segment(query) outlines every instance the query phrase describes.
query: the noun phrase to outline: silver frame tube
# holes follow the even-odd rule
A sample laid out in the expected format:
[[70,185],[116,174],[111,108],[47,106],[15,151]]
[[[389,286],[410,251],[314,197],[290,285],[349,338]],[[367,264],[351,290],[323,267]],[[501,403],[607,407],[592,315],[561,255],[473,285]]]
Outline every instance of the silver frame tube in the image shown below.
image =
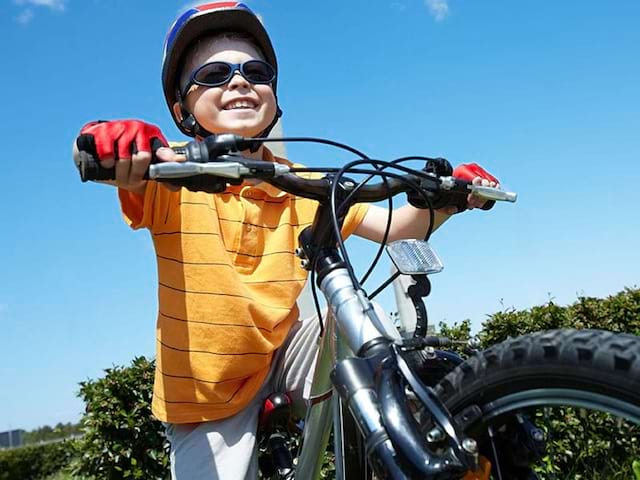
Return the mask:
[[[362,292],[356,291],[346,268],[337,268],[328,274],[321,283],[320,288],[326,299],[329,307],[325,322],[325,331],[320,344],[305,421],[302,442],[295,471],[295,478],[303,480],[319,478],[332,423],[334,430],[334,444],[336,475],[336,480],[344,480],[344,450],[342,426],[342,415],[350,415],[349,411],[342,410],[338,396],[333,390],[330,374],[337,362],[353,355],[367,342],[381,336],[393,339],[400,338],[399,333],[382,312],[379,314],[375,305]],[[371,421],[376,425],[381,421],[377,409]],[[330,397],[326,392],[333,392]]]
[[328,313],[325,320],[325,330],[319,347],[310,395],[306,413],[301,447],[299,451],[298,460],[295,470],[295,478],[304,479],[315,479],[319,478],[322,464],[331,429],[331,419],[332,407],[331,396],[327,396],[327,392],[332,392],[332,386],[330,378],[330,373],[336,360],[336,344],[335,323],[333,315]]

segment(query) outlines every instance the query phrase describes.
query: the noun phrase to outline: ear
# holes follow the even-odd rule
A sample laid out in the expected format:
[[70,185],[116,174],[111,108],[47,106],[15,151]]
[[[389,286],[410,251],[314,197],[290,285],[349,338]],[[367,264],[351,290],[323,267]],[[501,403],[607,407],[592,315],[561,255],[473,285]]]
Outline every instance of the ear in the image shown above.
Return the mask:
[[180,106],[179,102],[175,102],[172,108],[174,116],[180,123],[183,119],[183,112],[181,107]]

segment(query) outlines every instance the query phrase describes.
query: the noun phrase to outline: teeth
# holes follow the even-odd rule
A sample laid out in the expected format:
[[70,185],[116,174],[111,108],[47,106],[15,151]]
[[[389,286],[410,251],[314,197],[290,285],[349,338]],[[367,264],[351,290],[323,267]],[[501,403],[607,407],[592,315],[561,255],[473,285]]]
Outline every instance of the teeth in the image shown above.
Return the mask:
[[247,100],[239,100],[230,103],[226,105],[225,109],[227,110],[245,108],[255,108],[255,104],[254,103]]

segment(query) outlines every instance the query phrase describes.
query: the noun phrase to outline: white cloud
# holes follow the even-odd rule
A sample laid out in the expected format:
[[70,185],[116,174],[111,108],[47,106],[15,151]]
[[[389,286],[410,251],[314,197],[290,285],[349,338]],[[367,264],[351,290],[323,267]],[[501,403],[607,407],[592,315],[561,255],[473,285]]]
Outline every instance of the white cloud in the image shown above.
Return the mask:
[[13,4],[23,7],[23,8],[19,15],[15,17],[15,21],[20,24],[25,25],[29,24],[35,16],[34,8],[39,7],[47,8],[52,11],[63,12],[66,7],[67,0],[13,0]]
[[445,19],[449,12],[448,0],[425,0],[425,3],[430,13],[435,19],[437,21],[441,21]]
[[[24,25],[30,23],[34,16],[34,12],[30,9],[26,9],[18,15],[15,19],[17,23]],[[0,305],[0,314],[2,311],[2,305]]]
[[405,11],[406,10],[406,6],[405,4],[398,1],[395,1],[390,4],[390,7],[395,10],[401,11]]
[[66,4],[66,0],[14,0],[16,4],[21,5],[28,5],[46,7],[50,8],[51,10],[64,11]]

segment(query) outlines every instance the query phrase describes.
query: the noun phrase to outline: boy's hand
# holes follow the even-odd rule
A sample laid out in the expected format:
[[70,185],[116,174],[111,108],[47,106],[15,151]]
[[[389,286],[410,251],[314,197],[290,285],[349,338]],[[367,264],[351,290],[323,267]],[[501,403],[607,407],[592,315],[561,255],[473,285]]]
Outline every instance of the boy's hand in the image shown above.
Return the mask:
[[[454,169],[452,176],[464,180],[472,182],[473,185],[477,185],[493,187],[499,187],[499,180],[474,162],[469,164],[461,164]],[[488,201],[472,194],[467,197],[467,208],[470,210],[474,208],[483,208]]]
[[138,120],[119,120],[117,121],[100,121],[87,123],[81,130],[75,145],[78,150],[90,153],[96,157],[103,168],[111,168],[115,166],[115,180],[114,184],[122,188],[139,193],[143,193],[146,183],[143,177],[152,159],[152,151],[162,146],[167,146],[168,142],[158,127]]

